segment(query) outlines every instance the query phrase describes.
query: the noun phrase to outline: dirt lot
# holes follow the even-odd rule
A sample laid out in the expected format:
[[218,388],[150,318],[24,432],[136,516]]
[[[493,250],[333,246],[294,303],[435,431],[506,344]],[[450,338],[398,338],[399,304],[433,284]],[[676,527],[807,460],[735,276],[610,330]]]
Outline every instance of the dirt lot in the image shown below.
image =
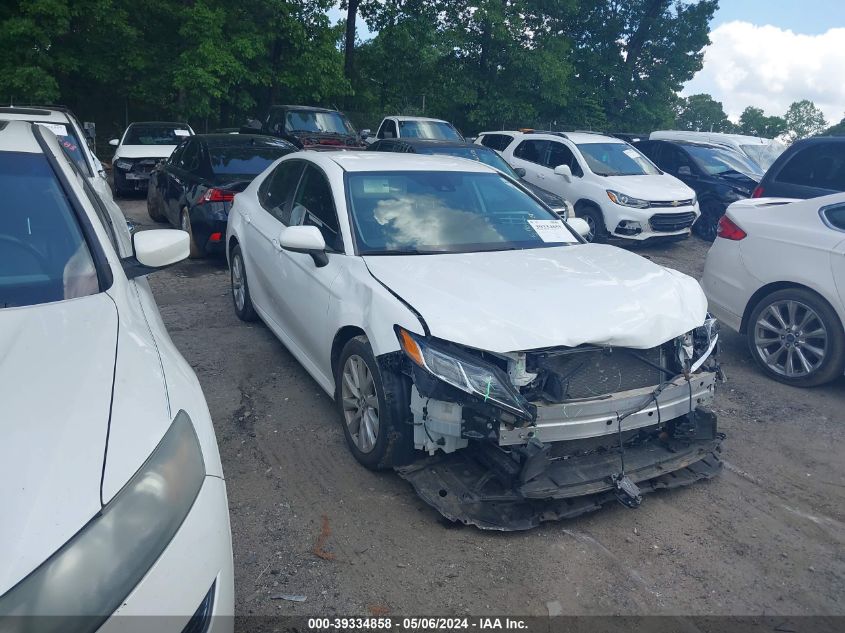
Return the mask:
[[[559,601],[564,614],[719,614],[763,615],[845,614],[845,380],[814,390],[792,389],[764,378],[753,365],[742,339],[728,331],[723,334],[723,362],[730,381],[716,394],[726,467],[717,479],[687,488],[647,496],[637,511],[617,506],[572,521],[548,524],[528,533],[502,534],[446,525],[395,473],[373,473],[359,467],[348,452],[333,403],[265,326],[240,323],[231,306],[228,271],[223,261],[191,261],[152,276],[150,281],[172,338],[199,375],[214,419],[228,485],[236,577],[236,609],[239,614],[366,614],[386,608],[391,614],[547,615],[548,602]],[[642,255],[700,277],[707,246],[693,239],[673,245],[640,249]],[[143,200],[120,201],[127,215],[142,226],[150,226]],[[325,559],[312,553],[326,517],[326,524]],[[307,596],[300,604],[270,598],[280,593]]]

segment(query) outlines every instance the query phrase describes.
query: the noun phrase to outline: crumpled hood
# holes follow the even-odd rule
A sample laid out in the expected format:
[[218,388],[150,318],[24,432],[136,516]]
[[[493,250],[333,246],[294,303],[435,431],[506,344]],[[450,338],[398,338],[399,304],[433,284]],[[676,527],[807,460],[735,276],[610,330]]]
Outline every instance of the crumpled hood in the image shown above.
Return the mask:
[[675,270],[665,268],[618,247],[596,244],[580,244],[568,246],[512,251],[460,254],[363,257],[372,274],[420,313],[434,336],[479,349],[500,353],[560,346],[574,347],[583,344],[610,345],[646,349],[661,344],[704,323],[708,301],[696,280]]
[[0,529],[0,596],[7,591],[59,548],[100,511],[100,486],[109,416],[115,358],[118,319],[115,305],[106,294],[49,304],[0,310],[0,503],[2,510]]
[[661,175],[606,176],[608,188],[633,197],[651,201],[689,200],[695,196],[695,192],[681,181],[670,174],[665,173]]
[[177,146],[175,145],[121,145],[115,153],[112,162],[120,158],[135,159],[142,158],[165,159],[169,157]]

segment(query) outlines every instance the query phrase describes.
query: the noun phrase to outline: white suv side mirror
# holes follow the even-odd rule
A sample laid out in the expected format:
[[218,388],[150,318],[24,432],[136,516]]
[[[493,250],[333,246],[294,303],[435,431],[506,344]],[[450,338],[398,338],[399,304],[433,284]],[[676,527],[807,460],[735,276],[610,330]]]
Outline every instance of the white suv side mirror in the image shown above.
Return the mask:
[[116,147],[119,145],[120,140],[116,138],[109,140],[109,145]]
[[134,256],[126,258],[122,261],[124,270],[130,279],[148,274],[157,270],[177,263],[187,258],[190,252],[189,237],[185,231],[174,229],[157,229],[132,233]]
[[571,217],[567,220],[567,224],[581,236],[585,238],[589,235],[590,231],[590,227],[586,220],[582,218],[576,217]]
[[554,174],[561,176],[568,182],[570,182],[572,177],[572,172],[570,166],[563,164],[565,165],[558,165],[554,170]]

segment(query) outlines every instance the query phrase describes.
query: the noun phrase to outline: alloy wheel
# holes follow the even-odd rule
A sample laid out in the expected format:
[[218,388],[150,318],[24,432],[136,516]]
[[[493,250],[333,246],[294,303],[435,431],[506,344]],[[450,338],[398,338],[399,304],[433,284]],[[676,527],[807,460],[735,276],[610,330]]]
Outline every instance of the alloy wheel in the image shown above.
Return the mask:
[[374,378],[369,368],[363,358],[354,354],[348,357],[343,367],[341,393],[344,419],[355,446],[363,453],[368,453],[373,450],[377,441],[379,432],[379,407]]
[[757,352],[762,360],[773,373],[790,378],[805,377],[817,371],[824,361],[828,352],[828,332],[819,315],[808,305],[799,301],[785,299],[774,302],[761,311],[754,327],[754,341]]
[[582,218],[588,223],[589,231],[584,238],[587,242],[593,242],[595,238],[596,232],[596,219],[589,214],[587,214]]
[[245,289],[242,258],[237,254],[232,261],[232,268],[231,272],[233,297],[238,311],[243,311],[245,303]]

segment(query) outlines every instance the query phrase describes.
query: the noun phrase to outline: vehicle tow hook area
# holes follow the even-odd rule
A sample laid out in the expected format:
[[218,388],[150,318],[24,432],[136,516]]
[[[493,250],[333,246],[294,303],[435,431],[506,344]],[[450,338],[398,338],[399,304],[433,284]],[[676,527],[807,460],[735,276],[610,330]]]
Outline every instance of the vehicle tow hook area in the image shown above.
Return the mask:
[[466,449],[448,454],[441,453],[397,469],[398,474],[411,484],[419,496],[449,520],[492,530],[510,531],[531,529],[542,522],[571,518],[596,510],[609,503],[620,503],[629,508],[638,508],[646,494],[662,489],[676,488],[715,476],[721,468],[720,447],[724,435],[715,431],[715,416],[698,411],[685,429],[680,424],[671,440],[663,433],[650,433],[647,437],[627,441],[624,450],[624,467],[620,469],[620,447],[600,449],[578,454],[565,453],[572,450],[571,442],[519,447],[523,466],[506,453],[482,444],[472,444]]

